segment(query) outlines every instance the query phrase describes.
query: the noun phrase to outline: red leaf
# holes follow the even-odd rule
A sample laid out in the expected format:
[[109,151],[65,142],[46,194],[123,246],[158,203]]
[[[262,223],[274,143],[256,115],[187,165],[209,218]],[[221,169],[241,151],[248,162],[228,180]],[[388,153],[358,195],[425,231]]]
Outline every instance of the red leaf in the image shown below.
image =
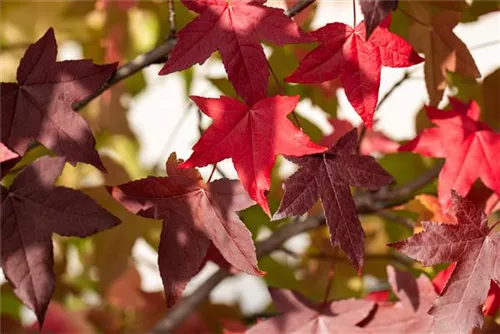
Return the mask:
[[17,176],[10,188],[7,196],[3,198],[1,208],[1,261],[3,269],[7,278],[13,286],[16,294],[26,306],[34,310],[41,327],[55,284],[53,269],[53,249],[51,237],[52,233],[56,233],[62,236],[69,236],[86,237],[115,226],[119,224],[119,220],[101,207],[90,198],[78,191],[63,187],[56,187],[52,184],[61,172],[65,162],[63,158],[42,157],[27,167]]
[[361,0],[360,2],[361,10],[363,14],[366,25],[366,33],[368,39],[377,26],[381,24],[391,12],[397,9],[399,0]]
[[408,67],[424,61],[405,40],[387,30],[387,23],[375,29],[369,41],[365,41],[365,26],[363,21],[355,29],[342,23],[335,23],[329,24],[312,33],[320,44],[317,48],[310,52],[301,62],[297,70],[284,81],[302,83],[318,83],[334,79],[340,76],[347,98],[364,122],[367,128],[371,128],[373,116],[377,104],[381,70],[381,66],[398,67]]
[[500,278],[496,264],[499,254],[500,234],[491,232],[487,224],[486,215],[470,201],[462,197],[453,191],[452,196],[454,204],[453,208],[459,224],[450,225],[422,222],[425,231],[407,239],[390,245],[410,257],[421,262],[426,266],[430,266],[444,262],[457,262],[456,266],[437,300],[429,312],[435,317],[436,327],[437,332],[469,333],[474,328],[482,326],[484,320],[481,311],[481,307],[485,302],[491,279],[499,282]]
[[[396,142],[386,136],[384,133],[370,129],[366,129],[360,144],[359,150],[362,155],[383,154],[393,153],[397,152],[400,145]],[[345,134],[354,128],[349,121],[336,119],[329,120],[334,129],[334,132],[324,137],[320,142],[321,145],[330,146],[334,144]],[[358,133],[360,133],[360,129],[363,125],[361,124],[358,128]]]
[[358,272],[362,271],[363,263],[364,235],[350,190],[350,185],[374,190],[392,181],[392,177],[377,163],[373,157],[363,156],[356,153],[357,141],[357,130],[353,129],[343,137],[325,153],[295,158],[288,157],[286,158],[302,167],[284,183],[285,194],[273,219],[280,219],[285,217],[301,215],[307,212],[319,198],[322,203],[333,246],[339,245],[345,251]]
[[270,212],[265,195],[265,191],[269,190],[271,182],[270,175],[277,154],[283,154],[297,156],[325,151],[324,148],[313,143],[302,131],[298,130],[286,116],[292,112],[298,102],[299,97],[277,96],[263,99],[250,107],[237,100],[226,97],[216,99],[193,96],[191,98],[205,114],[213,119],[213,123],[205,132],[193,148],[193,155],[179,167],[184,168],[189,168],[197,166],[205,166],[231,157],[243,185],[250,195],[263,209],[269,216]]
[[433,302],[437,296],[433,286],[429,279],[423,274],[417,279],[408,273],[395,270],[391,265],[387,267],[388,280],[394,293],[398,296],[399,301],[395,303],[390,303],[384,302],[379,304],[373,317],[364,327],[371,333],[413,333],[417,334],[424,333],[432,333],[433,319],[427,313]]
[[265,0],[241,0],[237,1],[217,0],[182,0],[185,6],[200,15],[179,32],[178,41],[167,62],[160,72],[160,76],[188,68],[196,63],[203,64],[215,50],[219,50],[226,72],[236,91],[248,104],[252,105],[266,97],[269,74],[267,61],[260,40],[266,40],[281,46],[290,43],[306,43],[312,41],[311,37],[299,28],[295,22],[284,14],[283,10],[264,6]]
[[487,187],[500,194],[500,159],[497,158],[500,151],[500,134],[495,132],[486,124],[477,120],[479,116],[479,107],[475,101],[465,104],[456,99],[452,99],[453,110],[446,112],[430,106],[426,107],[427,114],[430,119],[437,127],[426,129],[410,142],[400,147],[400,151],[409,151],[433,157],[446,158],[445,164],[439,175],[438,190],[439,198],[445,210],[450,204],[450,190],[453,189],[463,196],[467,195],[476,179],[480,178]]
[[235,213],[254,204],[238,181],[223,179],[204,184],[198,171],[194,169],[179,169],[175,154],[172,154],[167,163],[167,177],[150,177],[120,185],[110,189],[114,198],[118,200],[130,211],[141,216],[164,220],[159,247],[159,267],[169,307],[176,303],[188,282],[199,270],[211,241],[229,263],[236,268],[249,274],[258,275],[264,274],[257,268],[255,249],[250,233]]
[[368,316],[374,307],[374,303],[370,301],[351,299],[335,301],[327,303],[316,304],[308,300],[300,294],[291,290],[269,289],[276,308],[283,314],[259,323],[248,330],[247,334],[298,333],[365,333],[362,328],[355,326]]
[[1,141],[10,149],[21,155],[25,153],[31,140],[35,139],[58,155],[65,156],[70,163],[83,162],[91,164],[104,171],[104,167],[95,148],[95,140],[87,124],[79,114],[72,110],[72,103],[85,98],[103,85],[116,69],[117,64],[95,65],[89,60],[76,60],[56,62],[57,46],[52,27],[42,37],[29,47],[21,61],[17,71],[17,83],[1,83]]

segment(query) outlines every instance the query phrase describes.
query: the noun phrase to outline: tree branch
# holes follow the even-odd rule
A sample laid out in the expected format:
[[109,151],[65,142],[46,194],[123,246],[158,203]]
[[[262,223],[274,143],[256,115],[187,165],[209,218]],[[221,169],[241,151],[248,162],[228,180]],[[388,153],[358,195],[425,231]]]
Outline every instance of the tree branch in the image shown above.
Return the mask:
[[297,3],[297,4],[285,11],[285,14],[290,17],[293,17],[309,6],[316,1],[314,0],[299,0]]
[[[358,213],[376,213],[380,210],[394,206],[394,203],[400,204],[408,200],[411,195],[417,190],[432,182],[437,176],[443,164],[439,164],[421,175],[417,178],[401,186],[390,189],[383,189],[377,192],[371,193],[360,193],[355,195],[354,199]],[[171,308],[166,316],[156,324],[149,334],[169,333],[177,327],[195,309],[207,298],[212,290],[220,282],[231,274],[222,269],[219,269],[193,293],[179,301],[173,308]],[[260,242],[256,243],[256,249],[257,257],[261,258],[280,248],[284,242],[294,236],[316,228],[326,223],[324,217],[310,217],[304,220],[297,219],[273,233],[270,237]]]
[[72,106],[73,110],[79,111],[93,100],[99,96],[105,91],[121,81],[129,77],[152,64],[158,63],[166,59],[176,43],[175,38],[169,37],[164,43],[152,50],[144,54],[138,56],[131,61],[119,67],[106,83],[101,88],[80,101],[74,102]]

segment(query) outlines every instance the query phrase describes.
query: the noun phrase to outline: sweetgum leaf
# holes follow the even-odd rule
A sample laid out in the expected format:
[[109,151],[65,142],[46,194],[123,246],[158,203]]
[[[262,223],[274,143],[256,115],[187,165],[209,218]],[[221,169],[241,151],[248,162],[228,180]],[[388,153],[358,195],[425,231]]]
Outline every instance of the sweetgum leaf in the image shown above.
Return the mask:
[[81,116],[72,109],[72,103],[86,97],[102,86],[116,69],[117,64],[97,65],[88,60],[56,61],[57,46],[52,27],[35,43],[30,45],[20,63],[17,72],[17,83],[1,83],[1,141],[10,149],[21,155],[25,153],[31,140],[35,139],[58,155],[66,157],[67,161],[73,164],[77,162],[83,162],[91,164],[100,169],[105,170],[95,148],[95,140],[87,124]]
[[453,210],[459,223],[452,225],[423,222],[424,232],[418,233],[406,240],[400,241],[389,245],[410,257],[421,262],[426,266],[431,266],[445,262],[457,262],[453,271],[439,297],[434,303],[429,312],[435,319],[435,332],[470,333],[472,329],[483,326],[484,319],[480,308],[485,302],[490,285],[490,280],[493,279],[497,285],[500,280],[500,271],[497,265],[500,249],[500,234],[491,232],[487,224],[486,214],[472,202],[462,197],[456,192],[452,190]]
[[250,105],[266,97],[269,74],[269,70],[266,58],[260,40],[266,40],[281,46],[290,43],[306,43],[314,40],[280,9],[264,6],[265,0],[242,1],[212,0],[182,0],[183,4],[200,15],[179,32],[178,41],[167,62],[160,72],[161,76],[188,68],[197,63],[201,64],[205,62],[214,51],[219,50],[225,68],[229,78],[238,94]]
[[285,193],[278,210],[272,218],[276,219],[305,214],[319,198],[324,208],[326,220],[331,236],[331,242],[333,246],[338,245],[345,251],[358,272],[362,270],[363,264],[364,234],[356,210],[349,186],[354,186],[374,190],[391,182],[392,178],[376,161],[373,157],[363,156],[356,153],[357,143],[357,130],[353,129],[345,135],[325,152],[301,157],[286,157],[291,161],[300,165],[300,169],[285,181],[283,188]]
[[368,128],[372,127],[374,113],[377,105],[381,71],[382,66],[397,67],[408,67],[424,61],[404,39],[388,31],[390,21],[389,17],[375,29],[369,40],[365,40],[365,25],[364,20],[354,28],[342,23],[331,23],[311,33],[316,38],[320,45],[304,57],[295,72],[284,80],[288,82],[303,83],[319,83],[331,80],[339,77],[345,90],[347,98]]
[[235,213],[254,204],[240,183],[236,180],[222,179],[204,184],[198,171],[194,169],[179,169],[178,164],[183,161],[177,161],[176,155],[172,154],[167,162],[167,177],[151,177],[123,184],[109,189],[114,198],[121,202],[129,211],[144,217],[164,220],[159,247],[158,263],[169,307],[176,303],[188,282],[200,270],[211,241],[227,262],[237,269],[258,276],[263,274],[257,267],[255,248],[249,231]]
[[179,166],[183,168],[202,167],[228,158],[232,159],[241,182],[250,195],[263,209],[269,216],[270,212],[265,193],[270,188],[271,182],[270,174],[277,154],[283,154],[297,156],[321,152],[326,149],[314,143],[301,131],[294,126],[286,116],[292,112],[299,100],[298,96],[291,97],[278,95],[260,100],[251,107],[235,99],[223,96],[217,99],[192,96],[191,98],[203,112],[214,120],[212,125],[205,131],[200,139],[193,148],[193,153],[189,159]]
[[360,2],[361,10],[363,14],[365,22],[366,28],[366,36],[368,39],[378,25],[383,22],[390,13],[392,11],[396,10],[399,0],[361,0]]
[[479,121],[480,109],[475,100],[466,104],[454,98],[449,98],[453,109],[446,112],[433,107],[426,107],[426,111],[429,118],[436,126],[423,131],[414,139],[399,148],[400,151],[409,151],[432,157],[446,158],[445,164],[439,175],[438,190],[439,199],[445,211],[450,204],[450,190],[453,189],[463,196],[467,195],[476,179],[480,178],[487,187],[500,194],[500,161],[497,157],[500,150],[500,134],[494,131],[485,123]]
[[400,301],[393,303],[383,302],[379,303],[375,313],[368,323],[364,327],[371,333],[412,333],[416,334],[423,333],[433,333],[433,319],[427,313],[431,306],[437,296],[433,285],[429,279],[423,273],[417,280],[409,273],[399,271],[388,265],[387,270],[389,284]]
[[270,293],[275,306],[283,314],[262,322],[249,329],[246,333],[251,334],[296,333],[294,334],[307,333],[365,333],[364,329],[355,326],[368,316],[374,307],[374,302],[363,300],[349,299],[317,304],[309,300],[302,295],[294,291],[277,289],[270,289]]
[[26,167],[16,178],[6,194],[2,193],[1,216],[1,259],[2,267],[7,278],[14,287],[14,291],[24,304],[35,311],[41,327],[43,324],[44,318],[55,284],[53,269],[53,249],[51,237],[52,233],[56,233],[62,236],[69,236],[86,237],[119,224],[119,220],[101,207],[91,199],[79,191],[63,187],[56,187],[53,183],[61,172],[65,162],[64,158],[43,157]]

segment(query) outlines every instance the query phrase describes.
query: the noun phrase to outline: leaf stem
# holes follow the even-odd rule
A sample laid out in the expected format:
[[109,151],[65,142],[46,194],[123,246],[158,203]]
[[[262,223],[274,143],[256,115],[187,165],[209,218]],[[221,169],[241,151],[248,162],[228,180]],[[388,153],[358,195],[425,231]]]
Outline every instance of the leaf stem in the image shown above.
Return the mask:
[[329,269],[327,286],[326,287],[324,296],[322,304],[325,305],[327,304],[329,297],[333,280],[335,273],[335,267],[337,255],[337,249],[335,246],[333,257],[331,260],[330,269]]
[[500,220],[498,221],[497,221],[493,224],[489,230],[489,233],[491,233],[494,229],[496,226],[500,224]]
[[210,183],[215,171],[217,167],[217,163],[216,162],[213,166],[212,170],[207,181],[207,184]]
[[352,0],[353,14],[353,28],[356,28],[357,24],[356,13],[356,0]]

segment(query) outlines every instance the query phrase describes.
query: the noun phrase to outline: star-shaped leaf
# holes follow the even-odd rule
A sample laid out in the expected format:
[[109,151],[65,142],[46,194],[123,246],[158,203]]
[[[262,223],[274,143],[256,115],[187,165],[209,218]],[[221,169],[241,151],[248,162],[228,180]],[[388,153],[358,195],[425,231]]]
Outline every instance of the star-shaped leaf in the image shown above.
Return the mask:
[[357,143],[357,130],[353,129],[344,136],[324,153],[295,158],[287,157],[290,161],[300,165],[300,169],[285,181],[283,188],[285,193],[278,210],[272,219],[279,219],[291,216],[301,215],[307,212],[319,198],[324,208],[326,220],[331,236],[331,242],[333,246],[339,245],[346,253],[358,272],[362,271],[364,254],[364,234],[356,210],[349,186],[353,186],[376,190],[382,186],[390,183],[393,179],[376,161],[373,157],[363,156],[356,153]]
[[424,61],[413,50],[410,44],[400,37],[388,31],[390,16],[380,26],[375,29],[369,40],[365,40],[365,26],[364,21],[354,28],[342,23],[331,23],[311,33],[316,38],[320,45],[308,54],[300,63],[296,71],[284,80],[288,82],[305,83],[319,83],[340,77],[343,86],[348,99],[367,127],[371,129],[373,116],[377,105],[381,70],[382,66],[395,67],[408,67]]
[[425,232],[418,233],[406,240],[389,245],[410,257],[421,262],[426,266],[431,266],[445,262],[457,262],[456,266],[440,295],[429,312],[435,319],[435,330],[439,333],[470,333],[473,328],[481,327],[484,321],[481,308],[485,302],[490,285],[490,280],[493,279],[496,283],[500,282],[500,269],[497,265],[500,252],[500,233],[492,233],[487,224],[486,215],[470,201],[452,191],[453,209],[459,223],[451,225],[428,222],[422,222]]
[[158,263],[169,307],[173,305],[179,298],[187,283],[200,269],[211,241],[229,263],[239,270],[255,275],[263,274],[257,267],[255,248],[249,231],[237,216],[236,212],[245,209],[254,204],[238,181],[223,179],[204,184],[198,171],[194,169],[179,169],[176,155],[172,154],[167,163],[167,177],[150,177],[120,185],[109,189],[115,199],[119,200],[130,212],[149,218],[162,219],[163,225],[158,252]]
[[360,0],[360,4],[361,8],[363,14],[366,27],[366,33],[368,39],[378,25],[383,22],[390,13],[392,11],[396,10],[399,0]]
[[219,0],[182,0],[183,4],[200,15],[179,32],[178,41],[167,62],[160,72],[160,76],[188,68],[196,63],[204,63],[214,51],[219,50],[226,72],[236,91],[248,104],[252,105],[266,96],[269,74],[268,64],[260,40],[266,40],[281,46],[290,43],[304,43],[311,42],[312,38],[306,33],[280,9],[264,6],[265,0],[239,0],[235,1]]
[[35,139],[58,155],[64,156],[69,163],[83,162],[91,164],[102,170],[105,170],[95,148],[95,140],[85,120],[76,112],[72,110],[72,103],[82,99],[100,88],[115,71],[117,64],[99,65],[94,64],[89,60],[56,61],[57,46],[52,27],[35,43],[29,47],[21,61],[17,71],[17,83],[1,83],[1,141],[10,149],[21,155],[25,153],[31,140]]
[[365,333],[362,328],[355,326],[368,316],[374,307],[374,303],[370,301],[364,300],[348,299],[318,304],[314,303],[298,293],[290,290],[270,289],[270,293],[275,306],[278,310],[282,314],[262,322],[249,329],[246,333],[253,334],[292,333],[298,334],[303,333],[320,333],[324,334],[331,333]]
[[461,21],[461,12],[451,9],[442,10],[434,8],[434,2],[430,1],[416,1],[410,0],[404,2],[405,6],[400,5],[403,11],[410,19],[410,25],[408,35],[408,41],[414,46],[416,51],[425,54],[425,67],[424,69],[427,89],[430,99],[430,104],[436,106],[441,101],[446,85],[447,72],[455,72],[467,76],[476,78],[480,77],[480,73],[470,52],[465,44],[457,37],[453,31],[454,27]]
[[500,151],[500,134],[495,132],[485,123],[479,121],[480,110],[475,100],[465,104],[458,100],[450,98],[452,110],[446,112],[433,107],[426,107],[426,111],[429,118],[437,127],[426,129],[410,142],[400,147],[399,151],[409,151],[433,157],[446,158],[445,164],[439,175],[438,192],[440,201],[445,209],[450,206],[450,190],[453,189],[463,196],[467,195],[476,179],[480,178],[487,187],[500,194],[500,159],[497,158]]
[[53,256],[52,233],[56,233],[62,236],[86,237],[115,226],[119,224],[119,220],[101,207],[90,198],[78,191],[63,187],[57,187],[52,185],[62,170],[65,162],[64,158],[43,157],[37,160],[22,171],[16,178],[8,191],[2,187],[1,222],[1,259],[2,267],[7,278],[12,285],[16,294],[26,306],[34,310],[41,326],[55,286],[55,280],[52,268],[54,263]]
[[412,333],[417,334],[424,333],[428,334],[433,333],[433,319],[427,313],[431,306],[437,296],[432,283],[429,278],[422,274],[417,280],[411,274],[399,271],[388,265],[387,269],[388,281],[395,295],[398,297],[399,301],[395,303],[383,302],[379,304],[373,317],[364,327],[372,334],[381,333]]
[[203,112],[214,120],[212,125],[205,131],[200,139],[193,148],[193,155],[179,167],[183,168],[200,167],[220,161],[227,158],[232,158],[236,170],[243,185],[253,199],[263,208],[266,213],[270,214],[265,193],[270,187],[271,182],[270,175],[277,154],[297,156],[325,151],[325,148],[314,144],[303,132],[296,128],[286,116],[291,113],[299,101],[299,97],[277,96],[263,99],[250,107],[239,101],[228,97],[223,97],[216,99],[193,96],[191,98]]

